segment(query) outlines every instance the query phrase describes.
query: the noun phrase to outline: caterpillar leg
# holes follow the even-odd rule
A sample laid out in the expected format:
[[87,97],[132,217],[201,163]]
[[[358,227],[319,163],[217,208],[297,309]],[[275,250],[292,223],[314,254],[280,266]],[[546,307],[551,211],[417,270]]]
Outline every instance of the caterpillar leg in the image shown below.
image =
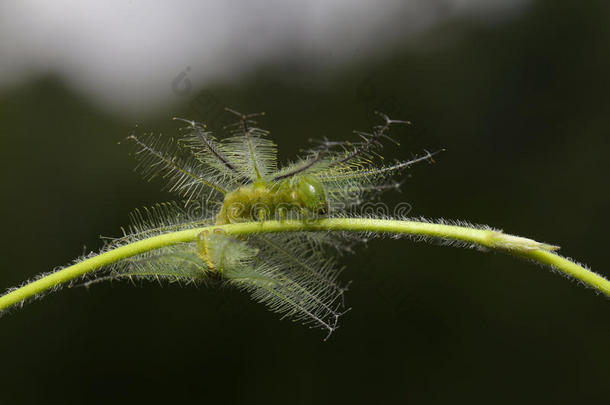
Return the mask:
[[285,222],[287,215],[287,209],[284,207],[279,206],[277,210],[278,217],[280,222]]
[[266,209],[264,208],[260,208],[257,213],[257,218],[259,222],[265,222],[267,218],[268,214]]
[[304,207],[301,207],[299,211],[303,220],[306,221],[313,219],[312,214],[312,212],[308,209]]

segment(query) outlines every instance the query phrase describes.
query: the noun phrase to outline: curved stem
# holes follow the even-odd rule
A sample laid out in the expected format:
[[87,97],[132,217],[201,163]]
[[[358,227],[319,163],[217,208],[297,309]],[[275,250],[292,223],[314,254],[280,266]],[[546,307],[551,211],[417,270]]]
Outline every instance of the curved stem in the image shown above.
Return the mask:
[[239,223],[198,228],[160,235],[129,244],[98,255],[50,274],[11,291],[0,297],[0,311],[8,308],[40,293],[50,290],[59,285],[126,258],[167,246],[195,241],[201,232],[220,229],[228,235],[243,235],[263,233],[317,231],[338,231],[401,234],[422,237],[437,238],[471,244],[507,253],[549,266],[580,281],[598,291],[610,296],[610,281],[578,264],[560,256],[553,252],[557,247],[541,243],[525,238],[502,233],[494,230],[416,221],[355,218],[331,218],[312,221],[275,221]]

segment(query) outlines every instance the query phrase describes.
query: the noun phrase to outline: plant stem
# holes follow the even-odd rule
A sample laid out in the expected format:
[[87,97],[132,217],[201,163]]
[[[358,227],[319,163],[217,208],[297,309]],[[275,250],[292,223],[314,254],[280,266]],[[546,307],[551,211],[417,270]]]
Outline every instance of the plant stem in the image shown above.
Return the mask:
[[416,221],[355,218],[333,218],[311,221],[280,221],[248,222],[198,228],[165,234],[138,241],[100,254],[33,281],[0,297],[0,311],[4,310],[64,283],[126,258],[159,248],[176,244],[193,242],[202,231],[211,231],[220,229],[228,235],[245,235],[263,233],[317,231],[335,231],[383,233],[421,237],[437,238],[465,243],[505,252],[509,254],[527,259],[553,268],[580,281],[591,288],[610,296],[610,281],[578,264],[560,256],[553,252],[557,247],[537,242],[533,240],[507,234],[494,230]]

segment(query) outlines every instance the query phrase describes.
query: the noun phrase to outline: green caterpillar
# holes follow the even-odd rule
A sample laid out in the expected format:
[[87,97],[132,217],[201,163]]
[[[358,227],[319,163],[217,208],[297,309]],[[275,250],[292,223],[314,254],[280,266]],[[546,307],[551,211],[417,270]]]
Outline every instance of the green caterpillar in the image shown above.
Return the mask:
[[216,218],[216,224],[221,225],[233,222],[239,219],[263,219],[270,216],[270,212],[276,212],[280,219],[285,219],[288,212],[298,209],[303,215],[324,214],[328,211],[328,203],[323,185],[314,177],[306,175],[301,175],[275,182],[269,182],[257,181],[249,185],[242,186],[226,195],[221,209]]
[[[201,124],[186,120],[185,134],[177,142],[154,135],[129,136],[137,147],[138,168],[147,179],[159,177],[165,180],[170,190],[185,199],[185,203],[167,203],[133,213],[131,226],[122,238],[110,241],[108,249],[151,236],[208,225],[222,225],[234,222],[294,219],[303,220],[318,216],[349,216],[353,209],[370,200],[372,194],[399,187],[393,176],[415,163],[431,159],[433,153],[387,166],[378,166],[376,162],[383,140],[391,140],[387,133],[392,124],[401,123],[381,114],[384,121],[370,133],[356,132],[361,138],[357,143],[325,141],[282,169],[277,167],[277,149],[264,130],[253,126],[255,114],[245,115],[226,109],[239,117],[238,122],[228,127],[229,137],[219,140]],[[126,260],[97,275],[93,282],[110,278],[162,279],[186,282],[222,282],[250,292],[253,298],[286,317],[328,330],[329,334],[336,329],[339,316],[344,312],[343,297],[346,288],[338,282],[340,269],[329,249],[348,250],[355,238],[339,234],[317,233],[254,235],[240,240],[220,233],[201,234],[198,242],[164,248]]]

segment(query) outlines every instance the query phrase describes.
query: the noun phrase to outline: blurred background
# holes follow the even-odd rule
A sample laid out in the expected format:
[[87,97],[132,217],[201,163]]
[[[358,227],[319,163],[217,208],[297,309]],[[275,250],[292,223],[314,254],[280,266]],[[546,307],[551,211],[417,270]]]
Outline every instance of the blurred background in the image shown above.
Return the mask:
[[[607,250],[610,111],[610,3],[602,0],[560,0],[266,1],[92,2],[31,0],[0,3],[0,138],[3,224],[0,287],[8,288],[102,246],[99,235],[118,236],[131,209],[173,199],[158,183],[140,180],[128,146],[119,143],[134,130],[178,134],[173,115],[197,120],[219,129],[225,105],[243,112],[267,112],[259,125],[270,130],[284,161],[308,147],[310,138],[355,139],[352,129],[365,130],[378,123],[373,111],[380,110],[414,125],[393,130],[402,147],[386,147],[387,158],[405,158],[426,150],[447,149],[435,162],[413,167],[401,193],[387,194],[387,203],[409,202],[412,216],[469,220],[562,246],[562,252],[609,276]],[[281,320],[244,294],[231,290],[117,283],[65,289],[0,319],[0,395],[5,403],[156,403],[201,401],[265,403],[368,403],[375,401],[410,403],[600,403],[610,395],[610,310],[608,300],[547,270],[507,256],[412,243],[406,240],[374,240],[343,260],[345,281],[354,280],[346,297],[352,310],[342,318],[341,328],[325,343],[323,332]]]

